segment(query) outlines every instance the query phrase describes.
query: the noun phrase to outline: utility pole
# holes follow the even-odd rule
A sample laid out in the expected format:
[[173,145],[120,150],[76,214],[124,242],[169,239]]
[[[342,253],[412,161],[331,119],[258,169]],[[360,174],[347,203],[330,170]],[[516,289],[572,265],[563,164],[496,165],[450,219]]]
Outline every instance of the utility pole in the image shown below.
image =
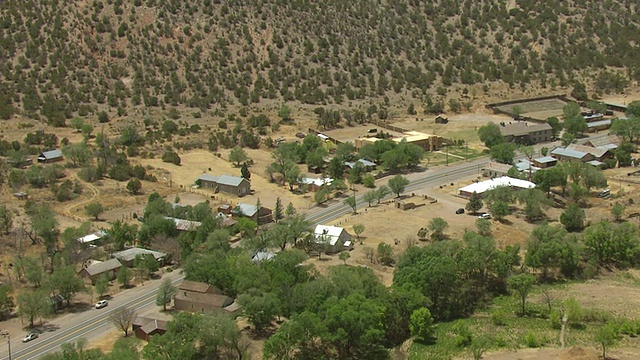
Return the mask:
[[356,191],[355,186],[352,185],[352,188],[354,195],[353,194],[354,200],[354,214],[357,214],[357,202]]
[[10,335],[8,331],[5,331],[1,332],[1,334],[3,337],[7,339],[8,351],[9,355],[8,359],[11,360],[12,360],[12,356],[10,340]]

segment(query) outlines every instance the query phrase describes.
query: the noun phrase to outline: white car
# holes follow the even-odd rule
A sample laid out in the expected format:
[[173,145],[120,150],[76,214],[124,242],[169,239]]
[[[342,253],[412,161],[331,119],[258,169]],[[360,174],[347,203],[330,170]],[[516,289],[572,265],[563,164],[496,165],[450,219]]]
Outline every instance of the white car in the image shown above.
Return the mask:
[[25,343],[33,340],[37,338],[38,338],[38,334],[34,333],[28,333],[22,340],[22,342]]
[[96,303],[95,307],[96,309],[100,309],[106,307],[108,304],[109,303],[105,300],[100,300],[100,301]]
[[491,214],[487,213],[483,213],[478,216],[478,219],[491,219]]

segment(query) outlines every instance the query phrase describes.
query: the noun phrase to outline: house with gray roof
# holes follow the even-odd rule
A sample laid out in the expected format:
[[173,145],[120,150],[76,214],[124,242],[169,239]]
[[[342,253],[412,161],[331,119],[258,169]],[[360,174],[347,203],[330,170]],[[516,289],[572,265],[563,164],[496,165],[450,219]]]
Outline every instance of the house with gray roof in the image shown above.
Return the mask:
[[49,163],[61,161],[63,160],[63,155],[61,150],[59,149],[54,149],[56,150],[52,150],[43,152],[38,156],[37,161],[40,163]]
[[610,149],[614,149],[618,147],[621,141],[620,137],[613,135],[610,135],[602,137],[594,138],[590,138],[582,144],[586,146],[597,147],[605,147]]
[[567,146],[567,149],[575,150],[585,152],[589,154],[593,155],[594,159],[602,162],[606,159],[613,158],[614,156],[613,151],[606,148],[598,147],[592,147],[583,145],[575,144],[571,144]]
[[111,280],[115,279],[118,271],[122,266],[122,263],[118,259],[114,258],[102,262],[96,261],[80,270],[78,274],[80,277],[89,279],[93,285],[100,277],[106,274],[109,278]]
[[130,267],[134,267],[134,261],[137,256],[152,256],[158,261],[160,266],[164,265],[164,262],[167,256],[167,254],[160,252],[137,247],[135,247],[128,249],[112,254],[113,257],[117,259],[125,266]]
[[588,122],[587,125],[587,132],[597,132],[597,131],[609,129],[611,127],[612,121],[609,119],[605,119],[603,120]]
[[359,163],[363,165],[366,171],[370,171],[374,169],[377,166],[376,163],[363,159],[358,159],[357,161],[353,162],[345,162],[345,166],[349,169],[353,169],[356,164]]
[[230,211],[234,218],[243,217],[249,218],[259,224],[269,223],[273,221],[272,210],[261,205],[260,209],[255,205],[243,203],[240,203]]
[[226,309],[235,302],[233,299],[225,295],[216,287],[202,282],[187,281],[183,281],[177,288],[174,298],[174,309],[202,313],[220,312],[224,310],[229,311],[235,309]]
[[555,158],[559,161],[576,161],[587,162],[595,159],[595,157],[591,154],[582,151],[566,148],[558,147],[551,151],[550,155]]
[[556,165],[558,160],[555,158],[551,156],[543,156],[545,157],[541,157],[532,159],[532,162],[535,167],[542,168],[548,168]]
[[219,191],[241,197],[247,195],[251,192],[251,186],[249,181],[245,178],[228,175],[215,176],[207,174],[201,174],[195,182],[202,188],[208,188],[213,189],[217,192]]

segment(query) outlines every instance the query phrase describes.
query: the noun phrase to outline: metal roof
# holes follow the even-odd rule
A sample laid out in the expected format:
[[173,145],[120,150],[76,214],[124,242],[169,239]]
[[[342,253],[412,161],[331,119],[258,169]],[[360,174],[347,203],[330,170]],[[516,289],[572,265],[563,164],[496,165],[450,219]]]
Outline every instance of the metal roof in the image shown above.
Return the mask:
[[63,157],[62,151],[60,149],[56,149],[54,150],[53,150],[42,152],[39,158],[50,159],[58,158]]
[[84,269],[91,276],[102,274],[109,271],[117,269],[123,267],[119,260],[114,258],[106,261],[102,262],[95,263],[91,265]]
[[497,187],[506,186],[522,188],[528,189],[529,188],[535,188],[535,184],[529,181],[504,176],[501,177],[471,184],[462,188],[458,189],[461,192],[471,193],[476,192],[477,194],[481,194],[489,190],[493,189]]
[[551,151],[551,155],[556,155],[578,159],[581,159],[587,155],[587,153],[580,151],[566,148],[558,147]]
[[160,259],[166,256],[167,254],[161,252],[135,247],[122,251],[114,253],[112,256],[120,260],[127,261],[133,261],[137,255],[144,255],[149,254],[153,255],[156,259]]
[[534,161],[538,162],[539,163],[546,163],[557,162],[557,159],[551,156],[546,156],[542,157],[534,159]]
[[314,234],[317,239],[321,237],[325,238],[329,238],[329,244],[333,246],[336,244],[341,234],[343,233],[344,229],[340,227],[332,226],[321,225],[317,225],[314,231]]

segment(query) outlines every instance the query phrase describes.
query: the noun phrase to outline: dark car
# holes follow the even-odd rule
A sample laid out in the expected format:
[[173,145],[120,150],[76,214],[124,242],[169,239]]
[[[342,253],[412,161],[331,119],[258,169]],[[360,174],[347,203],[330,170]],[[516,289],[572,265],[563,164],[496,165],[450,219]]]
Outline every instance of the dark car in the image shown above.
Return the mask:
[[460,209],[457,209],[455,213],[458,214],[464,214],[465,210],[462,208],[458,208]]

